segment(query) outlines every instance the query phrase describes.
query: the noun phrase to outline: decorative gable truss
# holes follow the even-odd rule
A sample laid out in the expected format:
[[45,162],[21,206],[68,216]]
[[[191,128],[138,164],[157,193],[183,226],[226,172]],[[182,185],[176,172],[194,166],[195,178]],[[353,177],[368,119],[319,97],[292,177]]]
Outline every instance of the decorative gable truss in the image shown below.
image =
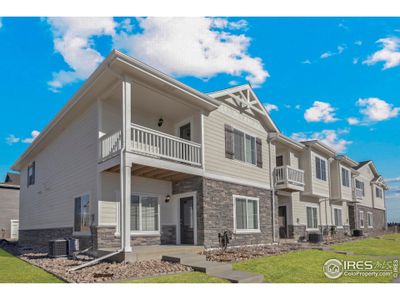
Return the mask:
[[274,123],[270,117],[264,106],[258,98],[249,84],[238,86],[214,92],[209,94],[209,96],[228,103],[233,106],[241,112],[245,112],[249,114],[255,118],[263,120],[271,131],[279,132],[279,130]]

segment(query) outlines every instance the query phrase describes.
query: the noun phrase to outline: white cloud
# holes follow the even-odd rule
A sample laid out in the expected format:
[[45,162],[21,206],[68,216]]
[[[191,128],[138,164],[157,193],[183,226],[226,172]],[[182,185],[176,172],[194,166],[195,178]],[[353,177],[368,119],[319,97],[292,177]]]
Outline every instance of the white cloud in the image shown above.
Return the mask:
[[269,113],[274,110],[278,111],[279,110],[278,106],[273,104],[268,103],[264,105],[264,106],[268,113]]
[[348,145],[352,143],[352,141],[348,141],[341,137],[342,134],[346,134],[349,132],[347,129],[343,130],[323,130],[320,132],[316,132],[308,134],[300,132],[294,133],[290,137],[298,141],[312,140],[316,139],[320,141],[333,149],[338,153],[342,153],[346,151]]
[[354,117],[350,117],[346,119],[348,120],[347,121],[349,125],[356,125],[360,123],[359,119],[358,119]]
[[353,43],[358,46],[362,46],[363,42],[360,40],[356,41]]
[[383,69],[387,69],[395,67],[400,65],[400,54],[399,50],[400,44],[400,39],[396,37],[390,37],[386,38],[380,39],[376,42],[381,44],[383,48],[370,56],[362,63],[369,65],[373,65],[379,62],[384,62]]
[[365,98],[363,99],[359,99],[356,104],[361,107],[360,111],[365,117],[364,122],[368,123],[382,121],[397,117],[400,111],[400,107],[394,107],[393,104],[388,103],[385,101],[378,98]]
[[239,82],[235,80],[232,80],[228,82],[229,85],[234,86],[239,85]]
[[114,48],[123,49],[129,54],[169,74],[177,76],[193,76],[201,78],[209,78],[222,73],[234,76],[246,75],[245,79],[255,86],[261,85],[269,75],[264,68],[261,58],[249,56],[248,49],[252,40],[242,33],[234,34],[223,29],[229,28],[242,29],[245,22],[230,22],[226,19],[218,18],[153,18],[139,18],[138,21],[141,32],[130,34],[122,32],[114,37]]
[[301,61],[302,64],[311,64],[311,61],[308,59],[303,60],[305,61]]
[[321,54],[320,58],[323,59],[325,59],[329,57],[342,54],[346,48],[346,46],[345,45],[341,45],[337,47],[337,51],[335,52],[328,51]]
[[0,16],[0,30],[3,26],[2,19]]
[[400,182],[400,177],[394,177],[396,178],[391,178],[385,179],[386,184],[387,183],[396,182]]
[[295,105],[295,109],[299,110],[300,108],[301,110],[301,105],[297,104],[299,105]]
[[48,83],[51,90],[55,92],[67,84],[80,80],[85,79],[93,72],[103,59],[102,55],[96,50],[93,40],[94,36],[114,36],[116,24],[112,17],[94,18],[80,18],[76,17],[70,18],[63,18],[57,17],[55,18],[48,18],[47,21],[51,27],[53,35],[54,50],[61,55],[66,63],[71,68],[68,70],[63,70],[53,73],[53,79]]
[[32,143],[37,137],[40,133],[39,131],[35,130],[34,129],[31,133],[31,137],[22,139],[21,141],[24,143]]
[[323,122],[325,123],[334,122],[338,120],[335,115],[336,108],[333,108],[330,103],[323,102],[319,101],[314,101],[313,106],[307,109],[304,114],[304,117],[307,122]]
[[349,29],[348,26],[344,25],[343,23],[339,23],[338,26],[340,28],[347,30]]
[[19,142],[20,140],[21,139],[12,134],[11,134],[6,138],[6,142],[8,145],[12,145]]
[[24,138],[17,137],[13,134],[10,134],[6,139],[6,143],[10,145],[12,145],[20,142],[25,143],[32,143],[37,137],[40,133],[39,131],[35,130],[33,130],[30,137]]
[[358,64],[359,60],[359,58],[353,58],[352,64],[353,63],[354,64]]

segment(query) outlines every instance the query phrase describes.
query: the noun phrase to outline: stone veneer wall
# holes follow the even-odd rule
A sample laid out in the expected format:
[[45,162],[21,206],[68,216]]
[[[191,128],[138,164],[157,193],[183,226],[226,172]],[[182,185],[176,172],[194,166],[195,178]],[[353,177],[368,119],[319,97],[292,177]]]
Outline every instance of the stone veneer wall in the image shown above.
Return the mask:
[[[386,211],[384,210],[373,208],[368,207],[358,204],[357,206],[356,204],[354,211],[354,215],[353,217],[355,221],[355,228],[351,228],[354,229],[358,229],[362,230],[365,235],[374,235],[382,233],[386,228]],[[373,227],[369,229],[367,222],[367,213],[370,212],[373,214]],[[360,220],[359,211],[364,211],[364,228],[360,228]]]
[[69,237],[69,238],[73,236],[73,227],[67,227],[65,228],[55,228],[41,229],[23,230],[19,230],[19,238],[18,243],[20,246],[27,247],[31,246],[38,247],[48,247],[48,241],[51,240],[60,238]]

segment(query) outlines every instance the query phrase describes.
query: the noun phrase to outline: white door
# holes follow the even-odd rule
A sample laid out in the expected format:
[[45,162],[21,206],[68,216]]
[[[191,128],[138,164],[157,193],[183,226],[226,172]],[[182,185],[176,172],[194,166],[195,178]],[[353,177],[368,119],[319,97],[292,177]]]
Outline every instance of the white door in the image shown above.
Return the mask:
[[17,240],[18,239],[19,225],[19,220],[11,220],[11,229],[10,238],[14,240]]

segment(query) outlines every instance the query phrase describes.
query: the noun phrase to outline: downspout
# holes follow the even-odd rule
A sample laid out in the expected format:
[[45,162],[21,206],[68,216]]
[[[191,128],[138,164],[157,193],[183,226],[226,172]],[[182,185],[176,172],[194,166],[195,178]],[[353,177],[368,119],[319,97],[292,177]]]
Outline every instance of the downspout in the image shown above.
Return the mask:
[[276,135],[272,135],[269,133],[267,138],[269,154],[269,172],[270,182],[272,193],[272,226],[273,236],[272,234],[273,239],[273,243],[276,243],[276,234],[275,230],[276,226],[275,221],[275,185],[273,175],[272,163],[271,154],[271,142],[276,139]]

